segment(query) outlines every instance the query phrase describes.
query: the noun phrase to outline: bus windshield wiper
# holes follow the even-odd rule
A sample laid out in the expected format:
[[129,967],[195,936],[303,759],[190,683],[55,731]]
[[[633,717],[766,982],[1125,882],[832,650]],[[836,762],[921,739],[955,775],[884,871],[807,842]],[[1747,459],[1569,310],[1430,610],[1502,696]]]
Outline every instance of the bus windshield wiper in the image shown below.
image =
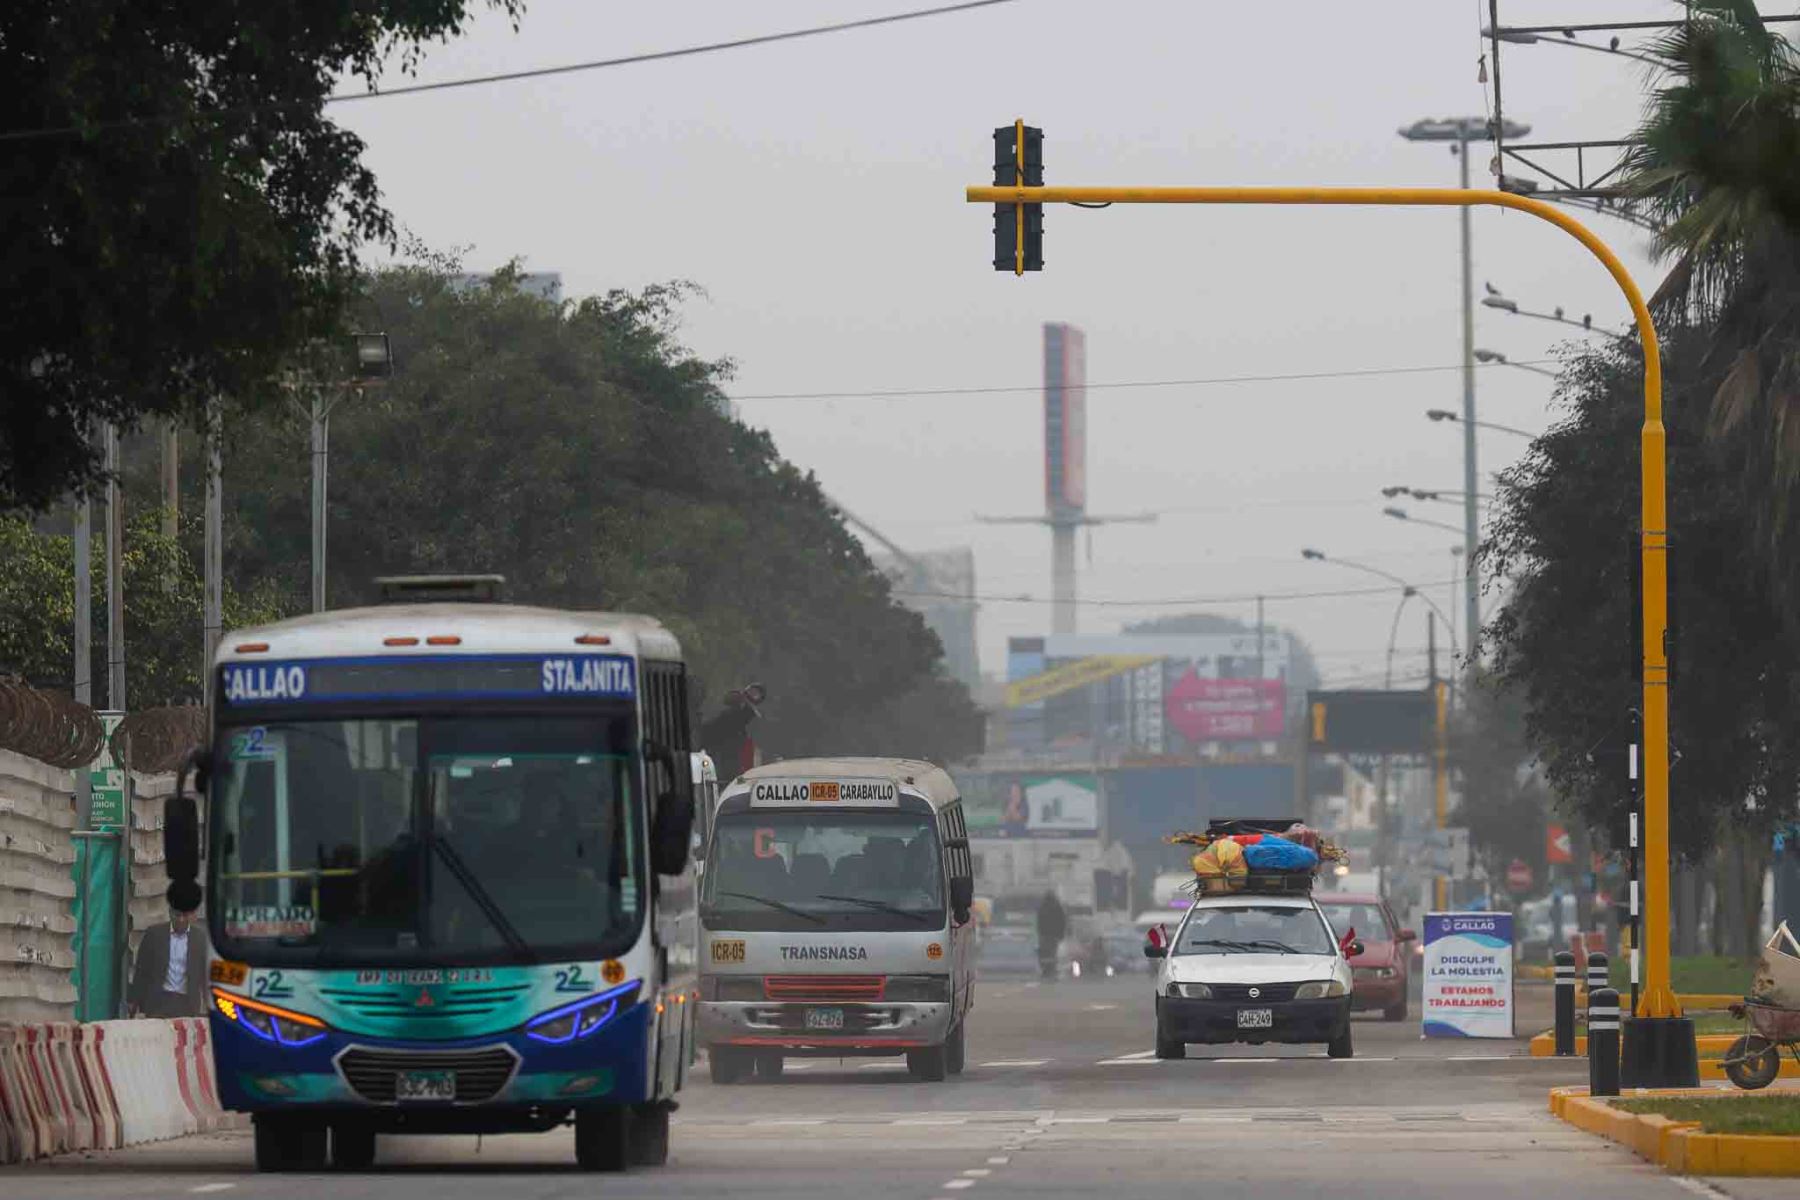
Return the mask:
[[460,856],[442,837],[432,836],[429,840],[451,872],[468,892],[513,953],[523,962],[537,962],[537,956],[484,887],[483,887]]
[[933,918],[902,908],[889,902],[873,899],[842,895],[818,894],[816,898],[825,900],[847,902],[881,910],[912,919],[920,923],[931,923]]
[[772,908],[821,924],[825,923],[824,918],[783,902],[757,895],[733,891],[723,891],[716,894],[720,896],[740,898],[763,904]]

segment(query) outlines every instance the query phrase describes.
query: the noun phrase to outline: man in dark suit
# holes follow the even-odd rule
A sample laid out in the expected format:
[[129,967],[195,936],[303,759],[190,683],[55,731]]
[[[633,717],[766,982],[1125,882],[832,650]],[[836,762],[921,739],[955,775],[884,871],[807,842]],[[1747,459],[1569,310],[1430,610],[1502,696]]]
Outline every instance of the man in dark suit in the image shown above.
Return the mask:
[[135,1016],[159,1018],[204,1016],[209,943],[203,922],[199,920],[201,888],[190,880],[177,880],[168,888],[169,920],[148,928],[138,948],[128,994],[128,1011]]

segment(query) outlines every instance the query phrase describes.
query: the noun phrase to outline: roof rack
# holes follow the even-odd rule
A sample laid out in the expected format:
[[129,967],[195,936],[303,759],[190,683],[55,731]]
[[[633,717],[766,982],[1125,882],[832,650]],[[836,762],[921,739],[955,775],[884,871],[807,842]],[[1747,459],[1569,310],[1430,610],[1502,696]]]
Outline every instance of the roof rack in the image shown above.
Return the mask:
[[500,600],[506,578],[498,574],[477,575],[416,575],[379,577],[376,581],[379,589],[381,602],[385,604],[460,602],[492,603]]

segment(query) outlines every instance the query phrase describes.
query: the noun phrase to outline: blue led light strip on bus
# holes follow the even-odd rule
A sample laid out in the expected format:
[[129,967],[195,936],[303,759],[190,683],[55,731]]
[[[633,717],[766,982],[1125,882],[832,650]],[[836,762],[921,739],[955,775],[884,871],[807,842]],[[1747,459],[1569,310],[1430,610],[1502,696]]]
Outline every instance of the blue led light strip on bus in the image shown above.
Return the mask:
[[451,655],[371,657],[228,663],[221,668],[220,696],[228,707],[447,697],[480,699],[585,698],[633,698],[636,692],[635,660],[625,656],[592,654],[556,655]]

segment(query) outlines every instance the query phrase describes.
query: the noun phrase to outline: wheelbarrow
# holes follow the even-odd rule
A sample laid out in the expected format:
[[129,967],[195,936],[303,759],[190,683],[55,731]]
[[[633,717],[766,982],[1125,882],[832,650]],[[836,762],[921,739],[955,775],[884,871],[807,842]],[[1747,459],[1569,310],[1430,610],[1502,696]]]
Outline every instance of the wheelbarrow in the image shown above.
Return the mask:
[[1784,921],[1767,943],[1758,964],[1752,994],[1730,1008],[1732,1016],[1746,1020],[1751,1031],[1737,1039],[1720,1062],[1728,1076],[1740,1089],[1753,1090],[1768,1086],[1779,1074],[1781,1049],[1785,1049],[1800,1064],[1800,970],[1800,957],[1787,952],[1782,943],[1800,952],[1800,947]]

